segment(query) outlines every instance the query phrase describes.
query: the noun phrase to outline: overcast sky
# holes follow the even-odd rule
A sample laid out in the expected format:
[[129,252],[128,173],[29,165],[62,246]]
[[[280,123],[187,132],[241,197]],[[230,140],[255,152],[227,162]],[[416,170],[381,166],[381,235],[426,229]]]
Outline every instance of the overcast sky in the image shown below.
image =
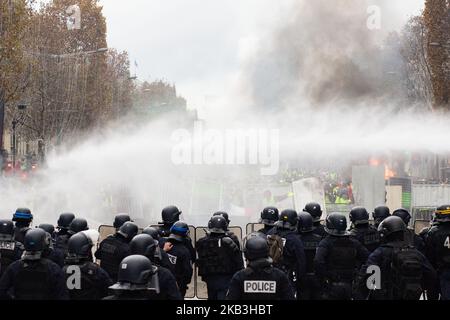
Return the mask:
[[[254,53],[255,44],[279,25],[288,16],[293,2],[302,0],[148,0],[101,0],[108,25],[108,36],[109,46],[128,51],[132,61],[132,69],[134,73],[134,60],[138,63],[137,74],[140,80],[152,80],[162,78],[177,85],[179,94],[187,98],[189,107],[204,108],[206,96],[220,96],[238,74],[243,61]],[[410,16],[419,12],[425,0],[373,0],[389,4],[390,13],[385,14],[390,18],[385,20],[387,28],[396,28]]]

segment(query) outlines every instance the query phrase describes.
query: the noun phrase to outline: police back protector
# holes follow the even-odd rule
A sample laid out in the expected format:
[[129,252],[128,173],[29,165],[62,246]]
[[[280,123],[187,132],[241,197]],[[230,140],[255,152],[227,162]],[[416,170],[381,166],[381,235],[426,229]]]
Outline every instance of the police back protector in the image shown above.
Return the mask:
[[335,238],[327,262],[327,266],[329,273],[332,282],[352,282],[354,276],[356,271],[357,265],[357,250],[354,244],[350,238],[346,237]]
[[20,261],[20,271],[18,272],[14,281],[14,298],[20,300],[46,300],[51,299],[52,295],[51,289],[49,284],[51,275],[49,267],[50,261],[46,259],[42,259],[35,261]]
[[[198,257],[197,263],[199,270],[199,275],[203,277],[204,276],[215,275],[224,275],[229,274],[233,272],[232,265],[230,259],[231,248],[229,242],[231,239],[227,237],[215,237],[208,236],[199,240],[197,246]],[[223,241],[225,238],[229,239],[229,241]]]

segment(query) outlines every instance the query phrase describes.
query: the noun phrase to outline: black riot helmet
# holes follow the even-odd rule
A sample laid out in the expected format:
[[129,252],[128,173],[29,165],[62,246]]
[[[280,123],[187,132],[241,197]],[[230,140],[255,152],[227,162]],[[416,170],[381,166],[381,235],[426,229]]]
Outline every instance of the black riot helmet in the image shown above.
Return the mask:
[[218,211],[213,214],[213,216],[220,216],[224,217],[225,221],[226,219],[227,225],[227,227],[230,223],[229,214],[226,212],[222,211]]
[[355,207],[350,211],[349,218],[350,216],[350,220],[355,226],[363,224],[368,224],[369,222],[369,214],[365,208],[363,207]]
[[279,221],[274,225],[277,227],[285,229],[295,230],[297,226],[298,220],[298,215],[296,211],[292,209],[287,209],[283,211],[282,211],[279,217]]
[[396,216],[390,216],[381,222],[379,226],[378,225],[378,230],[382,238],[385,238],[395,233],[401,233],[405,232],[407,228],[405,223],[404,222],[400,217]]
[[41,252],[47,249],[50,245],[50,240],[48,236],[48,233],[43,230],[39,228],[34,228],[36,229],[31,229],[27,231],[24,237],[24,245],[25,251],[32,253]]
[[298,224],[297,229],[299,233],[305,233],[313,231],[313,218],[310,213],[306,212],[300,212],[298,215]]
[[326,221],[325,231],[329,234],[335,236],[346,236],[348,235],[347,228],[347,221],[346,216],[340,213],[331,213],[331,214],[327,216]]
[[438,207],[435,212],[435,221],[439,223],[441,223],[450,222],[450,205],[445,205]]
[[174,223],[170,229],[170,234],[168,238],[169,240],[173,240],[182,242],[189,234],[189,227],[187,223],[182,221],[178,221]]
[[139,230],[138,226],[135,223],[131,222],[126,222],[120,227],[118,232],[117,233],[124,237],[126,239],[130,241],[131,241],[133,237],[137,235]]
[[178,221],[179,221],[179,216],[180,216],[182,212],[175,206],[168,206],[163,209],[161,214],[162,218],[162,222],[160,223],[170,225]]
[[225,234],[228,226],[226,221],[224,217],[222,216],[212,216],[208,223],[208,230],[210,233],[219,234]]
[[310,213],[313,218],[314,223],[315,222],[319,222],[322,216],[322,210],[320,204],[315,202],[311,202],[307,204],[306,204],[304,209],[302,210],[309,213]]
[[250,236],[246,241],[244,248],[244,254],[246,259],[250,261],[261,259],[265,259],[269,257],[269,248],[268,243],[266,238],[261,236]]
[[71,223],[75,218],[75,215],[72,213],[62,213],[59,217],[58,221],[57,222],[57,226],[59,229],[63,229],[68,230]]
[[390,216],[390,209],[386,206],[377,206],[374,210],[372,214],[374,220],[376,224],[378,224],[382,222],[385,219]]
[[153,239],[158,240],[160,239],[160,235],[157,229],[153,227],[146,227],[142,232],[143,234],[147,234],[151,236]]
[[153,239],[150,235],[146,234],[140,234],[138,235],[137,235],[131,240],[130,245],[130,250],[131,254],[143,255],[151,259],[155,254],[156,247],[158,246],[158,241]]
[[13,217],[12,221],[25,223],[28,224],[33,220],[33,216],[30,209],[26,208],[18,208],[13,215]]
[[6,237],[9,239],[11,239],[14,234],[14,225],[13,221],[9,220],[0,220],[0,237]]
[[86,219],[82,218],[76,218],[70,223],[69,230],[69,234],[75,234],[79,232],[88,230],[88,223]]
[[273,226],[279,219],[279,212],[277,208],[275,207],[265,207],[261,213],[261,218],[260,222],[268,226]]
[[118,229],[125,223],[129,221],[132,221],[129,215],[125,214],[120,214],[115,216],[113,224],[114,228]]
[[396,210],[391,214],[394,216],[396,216],[401,218],[405,224],[405,225],[409,225],[410,219],[411,221],[411,216],[408,210],[404,209],[405,208],[401,208]]
[[68,242],[68,253],[69,257],[72,257],[80,259],[86,259],[90,257],[92,246],[93,248],[93,243],[91,239],[84,233],[83,232],[79,232],[70,237],[70,238]]
[[51,235],[53,235],[55,231],[55,229],[53,225],[51,224],[41,224],[37,227],[43,230]]
[[113,290],[127,290],[131,291],[142,290],[149,290],[149,283],[152,276],[157,270],[157,268],[153,266],[151,262],[147,257],[140,255],[130,255],[122,260],[119,266],[118,277],[118,282],[109,288]]

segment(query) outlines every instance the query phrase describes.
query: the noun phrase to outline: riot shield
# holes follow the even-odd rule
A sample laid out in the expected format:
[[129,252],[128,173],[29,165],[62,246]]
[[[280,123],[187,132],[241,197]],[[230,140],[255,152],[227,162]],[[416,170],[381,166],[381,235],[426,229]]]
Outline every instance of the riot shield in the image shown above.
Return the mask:
[[[116,230],[113,226],[107,225],[100,225],[98,229],[99,235],[99,239],[98,244],[99,244],[106,238],[110,235],[111,235],[115,234]],[[138,234],[142,232],[143,229],[141,228],[138,229]]]
[[[195,274],[196,286],[196,297],[199,299],[207,299],[208,297],[207,291],[207,287],[205,282],[201,280],[201,278],[198,274],[198,269],[195,265],[194,276]],[[242,236],[243,236],[241,227],[236,226],[234,227],[229,227],[229,231],[233,232],[238,238],[241,244],[240,246],[242,249]],[[196,236],[196,241],[206,236],[206,233],[207,227],[197,227],[195,232]]]
[[428,220],[415,220],[414,225],[414,230],[416,234],[419,234],[422,230],[422,229],[426,228],[430,226],[430,221]]
[[257,231],[263,228],[264,228],[264,224],[258,223],[248,223],[246,226],[246,235],[248,235]]
[[116,230],[113,226],[107,225],[100,225],[98,229],[99,235],[99,239],[98,244],[100,243],[110,235],[113,235],[116,231]]

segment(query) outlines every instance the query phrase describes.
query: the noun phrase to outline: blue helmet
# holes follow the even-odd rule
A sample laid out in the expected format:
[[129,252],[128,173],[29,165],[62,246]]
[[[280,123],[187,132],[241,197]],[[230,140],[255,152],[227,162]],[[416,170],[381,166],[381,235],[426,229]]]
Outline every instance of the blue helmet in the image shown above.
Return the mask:
[[175,240],[178,241],[183,241],[183,240],[189,233],[189,228],[188,224],[182,221],[177,221],[170,229],[170,234],[169,239]]
[[14,214],[13,215],[13,221],[20,221],[31,222],[33,219],[33,215],[31,214],[31,210],[27,208],[18,208]]

